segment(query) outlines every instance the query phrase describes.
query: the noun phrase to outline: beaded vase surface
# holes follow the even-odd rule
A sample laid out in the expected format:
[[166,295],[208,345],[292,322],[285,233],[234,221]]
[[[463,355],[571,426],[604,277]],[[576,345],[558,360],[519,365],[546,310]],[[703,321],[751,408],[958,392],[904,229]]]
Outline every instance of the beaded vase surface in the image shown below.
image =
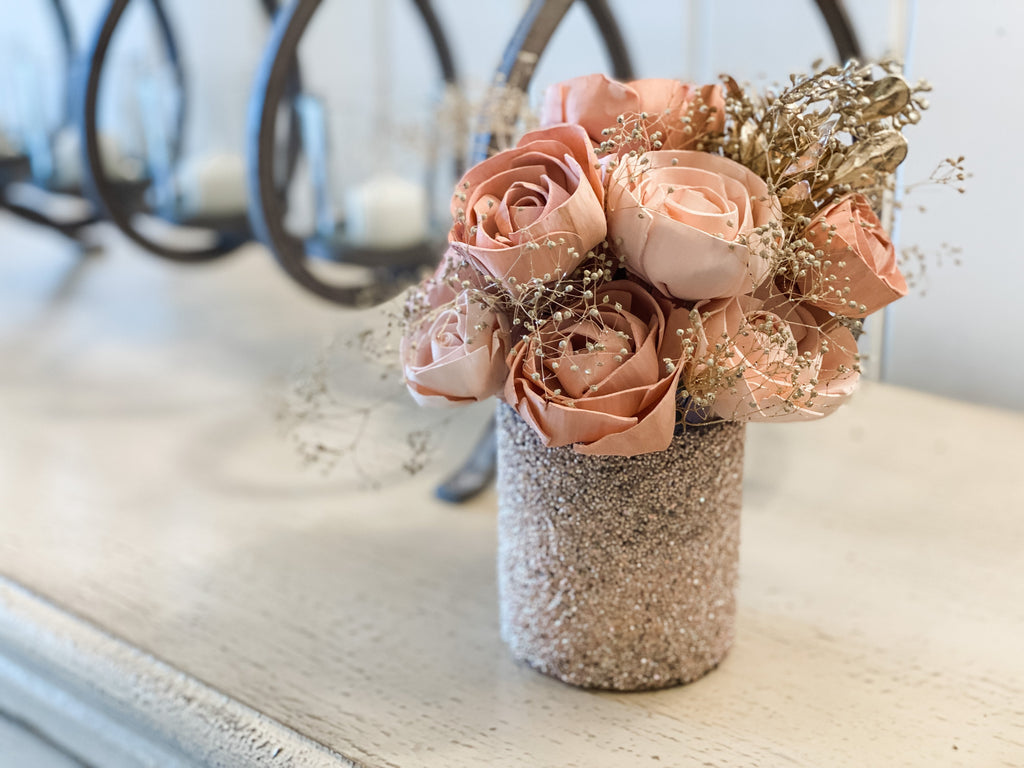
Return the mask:
[[513,409],[501,404],[498,413],[498,456],[499,532],[498,573],[502,635],[514,657],[551,676],[576,686],[625,691],[661,688],[691,682],[717,666],[733,643],[745,427],[732,421],[685,428],[666,450],[633,457],[579,455],[571,447],[547,448]]

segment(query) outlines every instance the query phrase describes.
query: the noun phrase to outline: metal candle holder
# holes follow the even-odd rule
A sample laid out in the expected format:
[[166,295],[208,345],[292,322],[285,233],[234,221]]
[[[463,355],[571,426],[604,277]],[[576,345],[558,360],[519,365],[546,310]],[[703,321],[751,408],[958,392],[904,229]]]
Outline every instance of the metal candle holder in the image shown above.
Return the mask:
[[[74,36],[69,17],[62,0],[49,0],[53,20],[57,27],[64,61],[64,107],[59,124],[44,135],[37,137],[39,145],[31,150],[0,158],[0,207],[27,221],[56,231],[70,239],[80,241],[84,229],[100,220],[94,209],[73,217],[57,217],[43,207],[16,201],[8,193],[9,187],[16,183],[30,184],[43,193],[44,199],[56,195],[83,197],[80,186],[62,184],[53,162],[52,152],[56,136],[73,125],[72,103],[73,97],[71,80],[76,57]],[[48,168],[40,169],[41,162],[40,155],[45,155]]]
[[[80,118],[86,162],[87,190],[108,218],[130,239],[153,254],[179,262],[201,262],[222,257],[255,238],[244,211],[231,215],[186,214],[173,203],[155,210],[147,204],[141,190],[109,178],[103,169],[98,126],[98,103],[103,71],[112,38],[131,0],[111,0],[98,25],[89,51],[78,112]],[[174,128],[167,137],[166,162],[168,169],[175,169],[181,157],[182,138],[187,108],[187,83],[172,25],[160,0],[149,0],[177,88],[182,96]],[[206,247],[189,247],[158,241],[138,228],[135,217],[139,214],[154,215],[174,226],[205,229],[211,233],[213,244]],[[298,121],[293,112],[289,132],[285,178],[273,184],[274,194],[281,196],[295,166],[298,155]],[[277,0],[259,0],[259,7],[272,20],[278,8]],[[284,90],[290,95],[299,89],[298,69],[294,67]]]
[[[378,302],[393,294],[405,282],[415,278],[423,266],[436,264],[443,242],[428,238],[407,246],[392,248],[379,248],[357,245],[347,241],[343,227],[334,222],[332,211],[325,212],[330,219],[313,237],[302,239],[285,229],[285,204],[273,187],[273,148],[276,142],[278,109],[302,38],[312,18],[321,4],[321,0],[296,0],[278,16],[254,86],[249,126],[250,219],[261,240],[268,246],[286,273],[305,289],[332,302],[350,306]],[[457,85],[458,78],[450,46],[436,13],[428,0],[414,0],[413,4],[428,33],[442,78],[450,86]],[[337,285],[323,280],[310,267],[318,260],[358,266],[370,270],[370,282],[358,285]],[[317,194],[324,195],[326,179],[319,179]],[[457,170],[461,171],[461,159],[456,157]]]

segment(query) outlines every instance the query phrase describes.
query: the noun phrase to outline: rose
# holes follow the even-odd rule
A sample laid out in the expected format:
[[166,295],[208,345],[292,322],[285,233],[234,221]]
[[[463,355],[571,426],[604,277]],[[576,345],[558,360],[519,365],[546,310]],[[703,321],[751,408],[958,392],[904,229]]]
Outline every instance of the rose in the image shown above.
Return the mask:
[[628,280],[610,282],[597,291],[595,308],[558,319],[552,318],[522,340],[513,352],[503,397],[532,426],[546,446],[573,445],[577,453],[597,455],[633,455],[666,449],[672,439],[676,416],[676,389],[682,369],[683,343],[675,329],[688,322],[688,313],[652,296],[641,284]]
[[594,151],[582,127],[562,125],[526,133],[516,147],[499,153],[472,167],[458,184],[451,208],[455,223],[449,235],[449,241],[462,247],[467,256],[482,270],[507,285],[528,283],[534,277],[548,283],[572,271],[588,251],[605,239],[606,225],[603,208],[604,191]]
[[[610,139],[615,141],[615,148],[620,153],[635,149],[693,149],[701,138],[710,133],[721,133],[724,129],[725,103],[720,85],[699,86],[668,79],[645,79],[622,83],[599,74],[573,78],[546,89],[540,117],[541,126],[564,122],[580,124],[597,145]],[[650,137],[660,131],[661,148],[654,145]],[[606,129],[615,129],[615,134],[607,134]],[[639,133],[633,140],[634,129]],[[646,112],[647,119],[639,117]],[[617,123],[621,115],[624,122]]]
[[728,297],[750,292],[766,275],[770,263],[762,254],[760,229],[780,216],[778,201],[770,195],[765,182],[743,166],[727,158],[696,151],[656,151],[625,159],[611,174],[607,196],[609,240],[630,271],[643,277],[665,294],[688,301]]
[[777,297],[763,304],[752,297],[742,297],[698,303],[694,310],[702,319],[696,323],[694,363],[687,367],[684,380],[689,393],[701,400],[713,393],[712,412],[723,419],[739,421],[795,421],[817,418],[828,414],[844,402],[853,392],[859,378],[856,361],[856,343],[851,332],[826,313],[816,308]]
[[794,421],[812,419],[826,415],[843,403],[853,392],[859,379],[856,342],[851,332],[822,310],[776,297],[764,303],[750,296],[697,303],[694,312],[702,318],[695,322],[693,362],[684,375],[686,389],[700,402],[714,396],[709,408],[720,418],[738,421]]
[[648,122],[648,134],[658,131],[662,133],[662,149],[671,150],[695,149],[702,138],[710,134],[723,132],[725,122],[725,101],[721,86],[716,84],[699,86],[666,79],[635,80],[631,84],[640,96],[641,113],[645,111],[652,117]]
[[617,118],[621,115],[636,115],[641,111],[639,93],[628,84],[613,80],[602,74],[593,74],[573,78],[550,86],[545,90],[539,118],[541,126],[568,123],[580,125],[595,144],[599,145],[608,138],[603,132],[607,129],[618,128]]
[[464,289],[448,302],[428,311],[409,325],[400,343],[400,352],[407,388],[414,399],[421,405],[457,405],[485,399],[500,392],[508,372],[506,360],[509,345],[508,326],[504,315],[491,309],[487,304],[482,293],[474,289]]
[[822,254],[814,258],[797,281],[797,287],[809,304],[851,317],[864,318],[906,294],[909,289],[898,267],[894,246],[863,194],[855,193],[844,197],[820,211],[802,235]]

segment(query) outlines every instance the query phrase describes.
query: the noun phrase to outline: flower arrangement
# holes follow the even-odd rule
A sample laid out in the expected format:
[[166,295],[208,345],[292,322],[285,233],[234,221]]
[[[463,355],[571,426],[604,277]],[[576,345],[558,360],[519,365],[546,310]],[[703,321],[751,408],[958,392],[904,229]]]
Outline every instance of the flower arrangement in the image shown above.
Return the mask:
[[400,352],[407,388],[421,405],[457,405],[495,396],[512,406],[547,446],[571,446],[580,454],[632,456],[666,449],[679,428],[710,421],[794,421],[827,416],[851,396],[860,375],[857,341],[863,319],[908,292],[892,244],[877,214],[892,186],[892,173],[906,156],[905,126],[918,122],[928,85],[906,83],[894,62],[872,66],[851,63],[792,78],[787,88],[755,95],[730,78],[703,87],[661,78],[620,83],[599,74],[576,78],[547,89],[537,129],[473,167],[460,179],[452,199],[449,245],[435,274],[409,293]]

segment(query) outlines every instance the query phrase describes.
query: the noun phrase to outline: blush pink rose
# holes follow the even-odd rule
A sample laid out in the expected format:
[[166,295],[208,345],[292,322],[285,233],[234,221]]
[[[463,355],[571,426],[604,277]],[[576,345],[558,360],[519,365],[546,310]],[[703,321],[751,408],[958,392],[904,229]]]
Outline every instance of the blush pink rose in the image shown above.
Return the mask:
[[508,372],[506,361],[509,344],[507,324],[504,315],[489,308],[476,290],[469,289],[462,291],[452,300],[430,311],[411,324],[400,343],[400,352],[407,388],[414,399],[421,405],[450,406],[482,400],[500,392]]
[[762,281],[770,267],[761,238],[754,230],[780,218],[780,207],[762,179],[743,166],[727,158],[697,151],[657,151],[626,159],[612,171],[607,194],[608,238],[630,271],[644,278],[660,291],[675,298],[690,301],[729,297],[751,292]]
[[576,452],[583,454],[629,456],[666,449],[672,439],[676,416],[676,390],[683,366],[683,343],[675,329],[688,321],[688,312],[654,298],[641,284],[626,279],[608,283],[597,292],[597,313],[550,320],[521,341],[514,350],[503,398],[532,426],[546,446],[573,445]]
[[[642,79],[623,83],[599,74],[575,77],[546,89],[540,117],[542,126],[565,122],[580,124],[597,146],[609,138],[604,129],[619,129],[615,136],[619,153],[635,149],[693,149],[703,136],[724,131],[725,103],[722,88],[718,85],[699,86],[670,79]],[[659,130],[661,134],[662,147],[655,147],[649,137]],[[634,129],[638,130],[638,138],[631,140]],[[647,113],[647,120],[639,118],[642,113]],[[619,115],[624,121],[618,124]]]
[[844,197],[819,212],[803,235],[821,254],[796,283],[806,302],[827,310],[850,317],[863,318],[907,294],[908,287],[898,267],[894,246],[871,207],[869,201],[862,194],[856,193]]
[[516,147],[499,153],[472,167],[459,182],[451,207],[455,223],[448,235],[482,271],[507,285],[516,282],[523,284],[536,277],[546,283],[572,271],[588,251],[604,240],[606,233],[603,186],[595,153],[585,132],[580,126],[561,125],[526,133]]
[[822,310],[779,297],[763,303],[749,296],[697,303],[695,310],[703,319],[696,324],[694,361],[685,374],[686,387],[692,393],[707,394],[711,382],[715,396],[710,408],[717,417],[737,421],[801,421],[825,416],[845,402],[854,391],[859,379],[856,342],[851,332]]

